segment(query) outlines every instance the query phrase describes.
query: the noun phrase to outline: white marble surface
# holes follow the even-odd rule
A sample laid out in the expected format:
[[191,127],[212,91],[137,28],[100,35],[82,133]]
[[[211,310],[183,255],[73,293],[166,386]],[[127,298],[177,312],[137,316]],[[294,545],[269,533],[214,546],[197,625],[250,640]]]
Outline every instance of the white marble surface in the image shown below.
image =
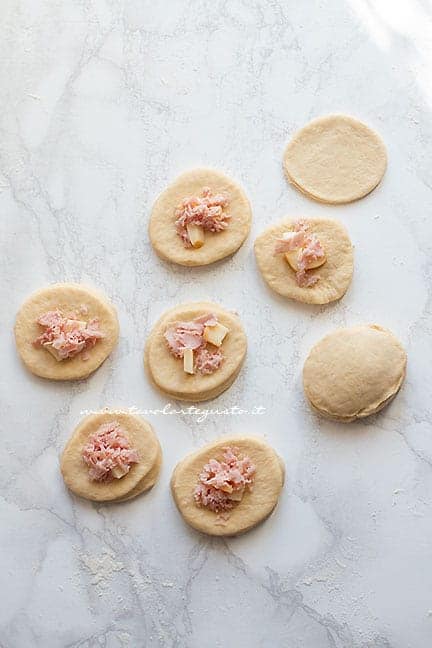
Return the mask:
[[[432,642],[432,601],[431,276],[431,226],[432,176],[431,3],[426,0],[395,1],[164,0],[2,0],[0,10],[1,387],[0,640],[1,648],[150,647],[427,648]],[[142,369],[142,345],[153,321],[166,307],[191,298],[211,298],[240,311],[251,343],[246,366],[235,386],[211,404],[217,408],[265,406],[266,414],[209,415],[204,422],[192,414],[149,415],[164,448],[164,465],[160,481],[151,493],[125,505],[97,506],[68,495],[58,469],[58,456],[83,411],[108,406],[162,407],[168,402],[149,386]],[[206,539],[185,527],[175,509],[168,488],[172,467],[188,451],[224,433],[262,432],[286,460],[287,482],[277,513],[257,530],[228,542]],[[110,296],[118,308],[122,335],[117,351],[89,380],[74,384],[53,384],[28,375],[17,358],[11,332],[19,304],[33,290],[60,279],[94,283]],[[387,411],[363,423],[342,426],[323,421],[309,412],[301,388],[301,366],[310,346],[332,327],[367,321],[382,323],[400,336],[409,353],[408,381]],[[146,228],[152,200],[176,174],[197,164],[218,167],[239,180],[251,199],[254,214],[253,235],[234,258],[206,269],[179,269],[159,261],[149,245]],[[336,111],[352,113],[380,131],[387,145],[390,165],[382,186],[358,204],[335,208],[312,203],[286,184],[281,169],[282,152],[291,132],[315,116]],[[266,290],[255,266],[251,241],[264,226],[288,214],[337,216],[347,225],[357,250],[353,286],[340,304],[309,308],[284,301]]]

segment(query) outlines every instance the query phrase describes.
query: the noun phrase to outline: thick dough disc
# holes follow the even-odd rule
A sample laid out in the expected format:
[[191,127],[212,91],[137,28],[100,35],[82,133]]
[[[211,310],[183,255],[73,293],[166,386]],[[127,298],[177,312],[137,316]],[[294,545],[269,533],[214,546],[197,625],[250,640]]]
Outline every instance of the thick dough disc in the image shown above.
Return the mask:
[[[100,366],[111,352],[117,343],[119,334],[119,326],[116,312],[114,308],[103,295],[92,289],[78,284],[62,283],[51,285],[32,294],[24,303],[17,314],[15,326],[15,336],[17,348],[23,362],[32,373],[41,377],[53,380],[79,380],[87,377]],[[72,358],[61,361],[57,361],[48,351],[42,348],[35,348],[32,343],[43,331],[42,327],[37,324],[38,317],[48,311],[58,309],[66,313],[74,311],[79,312],[81,305],[85,305],[89,312],[81,317],[87,321],[97,317],[105,337],[97,341],[96,346],[88,351],[89,355],[88,360],[83,360],[80,354]]]
[[[110,501],[123,499],[140,493],[143,480],[150,476],[154,481],[159,471],[152,475],[151,472],[160,461],[161,450],[159,442],[150,424],[139,416],[127,412],[113,411],[105,411],[85,417],[74,431],[64,450],[60,465],[62,474],[67,487],[77,495],[93,501]],[[82,458],[82,450],[90,435],[97,431],[101,424],[117,421],[128,435],[132,447],[138,451],[139,463],[132,465],[130,471],[124,477],[105,483],[90,480],[88,468]]]
[[[238,375],[245,358],[247,347],[247,341],[245,333],[238,316],[225,310],[216,304],[208,302],[197,302],[180,305],[166,312],[157,322],[146,343],[144,358],[145,367],[153,383],[161,390],[176,399],[196,402],[210,399],[215,397],[227,389],[234,381]],[[183,361],[174,357],[169,351],[164,337],[164,333],[169,325],[177,321],[187,321],[208,313],[214,313],[218,318],[219,322],[229,328],[229,332],[222,344],[221,348],[225,358],[220,368],[212,374],[206,375],[197,374],[191,375],[185,373],[183,369]]]
[[321,279],[312,287],[299,287],[296,281],[295,274],[283,254],[274,255],[276,239],[281,237],[283,233],[292,229],[294,223],[300,219],[286,219],[286,220],[265,230],[255,241],[255,253],[258,265],[264,279],[273,290],[282,296],[302,302],[313,304],[325,304],[340,299],[346,292],[351,282],[353,271],[353,248],[348,234],[345,228],[339,221],[325,218],[309,218],[301,219],[310,224],[310,231],[318,236],[324,248],[327,260],[323,265],[314,270],[309,270],[310,274],[317,274]]
[[304,364],[303,379],[305,393],[312,406],[323,415],[342,422],[348,422],[365,417],[377,412],[390,402],[399,390],[405,376],[407,359],[405,351],[398,340],[391,331],[374,324],[370,324],[335,330],[327,335],[312,348]]
[[[177,464],[171,479],[171,490],[178,509],[186,522],[198,531],[215,536],[232,536],[246,532],[267,518],[276,506],[284,481],[284,466],[282,460],[266,442],[256,437],[232,437],[220,439],[187,456]],[[212,458],[220,459],[225,446],[237,447],[241,454],[249,456],[256,466],[256,473],[252,492],[246,491],[240,503],[230,511],[228,520],[224,523],[216,513],[206,508],[197,507],[194,501],[193,491],[197,483],[199,474],[206,463]]]
[[379,184],[386,170],[387,158],[385,145],[377,133],[358,120],[345,115],[329,115],[312,121],[296,133],[286,148],[284,156],[284,168],[288,180],[308,196],[319,201],[333,204],[348,203],[361,198],[369,193]]
[[[186,266],[200,266],[210,264],[234,253],[243,243],[249,233],[251,221],[251,208],[247,197],[241,188],[233,181],[218,171],[198,168],[182,174],[168,188],[163,191],[154,204],[150,218],[149,229],[150,240],[157,254],[166,260]],[[185,248],[175,229],[175,210],[184,199],[193,195],[200,195],[205,186],[209,186],[214,193],[224,193],[230,196],[227,210],[231,215],[227,229],[218,233],[205,232],[205,244],[199,249]]]

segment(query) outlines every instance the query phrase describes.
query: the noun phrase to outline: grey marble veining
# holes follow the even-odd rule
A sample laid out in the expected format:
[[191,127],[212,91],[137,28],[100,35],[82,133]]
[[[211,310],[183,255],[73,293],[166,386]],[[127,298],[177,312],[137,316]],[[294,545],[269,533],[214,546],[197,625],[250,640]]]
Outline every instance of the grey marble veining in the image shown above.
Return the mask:
[[[0,572],[1,576],[0,641],[1,648],[239,647],[340,648],[426,648],[432,641],[432,580],[431,301],[432,89],[431,3],[427,1],[309,0],[303,2],[268,0],[171,0],[3,0],[0,9],[0,99],[1,323]],[[58,455],[83,412],[105,406],[133,406],[145,410],[164,408],[168,401],[150,387],[142,370],[142,349],[151,324],[165,308],[188,299],[211,298],[240,311],[251,345],[245,369],[233,387],[207,407],[265,407],[265,414],[207,415],[148,413],[164,448],[162,477],[152,492],[127,504],[100,507],[67,494],[58,469]],[[286,460],[287,482],[277,511],[264,525],[244,536],[226,541],[208,539],[185,527],[175,509],[168,488],[171,469],[185,453],[224,432],[261,432]],[[121,342],[112,357],[88,381],[57,385],[28,375],[16,356],[12,334],[15,312],[32,290],[62,279],[92,283],[107,293],[117,306],[121,325]],[[318,419],[305,404],[301,386],[301,365],[311,345],[331,328],[367,320],[392,328],[408,349],[409,368],[405,387],[386,411],[359,424],[343,426]],[[243,184],[254,208],[252,237],[233,258],[205,269],[179,269],[157,259],[148,243],[147,222],[153,199],[177,173],[200,164],[223,169]],[[366,199],[348,206],[332,207],[313,203],[287,185],[280,166],[283,149],[291,133],[314,116],[339,111],[354,114],[380,131],[388,147],[389,165],[383,184]],[[341,302],[324,308],[288,303],[267,290],[255,267],[251,241],[266,225],[288,214],[337,216],[347,225],[356,248],[354,284]]]

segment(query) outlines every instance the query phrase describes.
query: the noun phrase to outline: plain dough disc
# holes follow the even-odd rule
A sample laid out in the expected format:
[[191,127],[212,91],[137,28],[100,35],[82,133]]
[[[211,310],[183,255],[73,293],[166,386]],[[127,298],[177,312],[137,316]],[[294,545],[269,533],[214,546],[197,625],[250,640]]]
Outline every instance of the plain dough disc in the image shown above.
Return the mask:
[[381,181],[386,169],[387,159],[385,146],[378,134],[357,119],[343,115],[329,115],[312,121],[296,133],[286,148],[284,156],[284,167],[288,180],[308,196],[319,201],[333,204],[348,203],[363,197],[372,191]]
[[[127,412],[113,411],[105,411],[98,413],[92,414],[84,418],[74,431],[64,450],[60,465],[63,478],[68,488],[78,496],[95,501],[109,501],[125,499],[135,496],[155,483],[159,471],[161,458],[161,450],[159,442],[150,424],[139,416]],[[132,465],[129,472],[124,477],[108,482],[99,482],[90,480],[88,468],[82,457],[82,450],[90,435],[96,432],[101,425],[113,421],[118,422],[128,435],[132,447],[138,451],[139,463]],[[143,482],[147,477],[149,485]]]
[[[177,464],[171,479],[171,490],[178,509],[186,522],[198,531],[215,536],[232,536],[246,532],[267,518],[276,506],[284,481],[284,466],[282,460],[270,446],[262,440],[254,437],[231,437],[220,439],[187,456]],[[234,506],[225,522],[214,512],[206,508],[196,506],[193,496],[193,491],[197,483],[199,474],[206,463],[212,458],[219,459],[225,446],[237,447],[241,454],[249,456],[256,466],[256,473],[252,492],[246,491],[240,503]]]
[[[92,289],[78,284],[62,283],[51,285],[32,294],[24,303],[17,314],[15,326],[15,337],[18,352],[27,368],[37,376],[54,380],[79,380],[87,377],[101,365],[111,352],[117,343],[119,334],[119,326],[116,312],[114,308],[103,295]],[[65,312],[79,311],[82,304],[87,307],[88,313],[82,317],[87,321],[98,317],[100,324],[100,328],[105,337],[97,341],[96,345],[88,351],[89,357],[86,361],[79,355],[59,362],[46,350],[42,348],[35,348],[32,343],[41,334],[43,329],[37,323],[38,317],[48,311],[58,309]]]
[[[175,263],[187,266],[200,266],[210,264],[233,254],[243,243],[249,233],[251,221],[251,208],[247,197],[241,188],[233,181],[218,171],[198,168],[182,174],[168,188],[163,191],[154,204],[150,218],[149,229],[150,240],[157,254],[164,259]],[[175,210],[182,201],[189,196],[201,194],[202,190],[206,185],[215,193],[226,193],[229,197],[229,204],[227,210],[231,215],[227,229],[217,233],[205,232],[205,244],[199,249],[185,248],[175,229]]]
[[342,422],[348,422],[376,413],[391,401],[400,388],[405,376],[407,359],[405,351],[393,333],[377,325],[371,324],[336,330],[326,336],[312,348],[304,364],[303,379],[305,393],[312,406],[323,415]]
[[[245,358],[247,347],[247,341],[246,336],[238,316],[225,310],[216,304],[208,302],[198,302],[180,305],[166,312],[157,322],[146,343],[144,358],[144,364],[153,383],[162,391],[176,399],[196,402],[214,398],[227,389],[234,381],[239,373]],[[169,351],[163,334],[169,326],[177,321],[187,321],[209,313],[214,313],[220,322],[230,329],[221,347],[224,355],[224,360],[220,368],[212,374],[206,375],[197,374],[189,375],[184,372],[182,360],[175,358]]]
[[340,299],[346,292],[351,282],[353,271],[353,248],[348,233],[342,224],[336,220],[323,218],[315,218],[301,219],[310,225],[310,231],[316,233],[325,250],[326,262],[317,269],[308,271],[308,273],[319,275],[320,279],[313,287],[299,287],[296,281],[295,273],[286,260],[284,254],[274,255],[276,239],[281,237],[283,233],[290,229],[299,218],[286,220],[265,230],[255,241],[255,253],[258,265],[264,279],[273,290],[282,296],[302,302],[313,304],[325,304]]

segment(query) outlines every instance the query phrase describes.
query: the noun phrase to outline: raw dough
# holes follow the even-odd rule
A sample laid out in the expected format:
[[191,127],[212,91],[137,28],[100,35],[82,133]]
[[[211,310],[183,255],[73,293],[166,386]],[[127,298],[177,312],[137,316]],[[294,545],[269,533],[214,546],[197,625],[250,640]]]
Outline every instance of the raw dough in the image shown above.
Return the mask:
[[[230,437],[220,439],[187,456],[177,464],[171,479],[171,490],[178,509],[186,522],[198,531],[217,536],[232,536],[246,532],[267,518],[276,506],[284,481],[284,466],[282,461],[273,449],[261,439],[253,437]],[[224,520],[216,513],[204,507],[196,506],[193,496],[193,492],[204,464],[212,458],[220,459],[225,446],[237,447],[242,455],[248,455],[256,466],[256,473],[252,492],[246,490],[241,501],[229,512],[228,519]]]
[[[168,188],[163,191],[154,204],[150,218],[149,229],[150,240],[155,250],[163,259],[187,266],[200,266],[210,264],[234,253],[243,243],[249,233],[251,221],[251,209],[248,199],[242,189],[230,179],[218,171],[198,168],[187,172],[178,177]],[[209,186],[214,193],[226,193],[229,197],[228,212],[232,215],[226,230],[217,233],[205,232],[205,244],[199,249],[185,248],[175,229],[175,210],[185,197],[193,195],[200,195],[204,186]]]
[[400,388],[405,376],[407,359],[405,351],[396,337],[388,330],[376,325],[369,324],[336,330],[326,336],[313,347],[304,363],[303,378],[305,393],[312,406],[324,416],[344,422],[348,422],[376,413],[391,401]]
[[310,231],[317,235],[324,249],[327,259],[325,263],[315,270],[308,271],[311,275],[316,274],[321,278],[313,287],[301,287],[297,284],[294,272],[287,261],[284,254],[274,255],[276,239],[281,237],[284,232],[289,231],[298,219],[288,219],[265,230],[255,241],[255,253],[257,262],[264,279],[273,290],[283,296],[302,302],[313,304],[325,304],[340,299],[346,292],[351,282],[353,271],[353,249],[348,233],[342,224],[336,220],[324,218],[308,218],[303,220],[310,225]]
[[343,115],[329,115],[312,121],[296,133],[286,148],[284,156],[284,167],[288,180],[309,197],[322,202],[334,204],[347,203],[359,199],[371,192],[380,182],[386,169],[387,159],[385,146],[381,138],[370,128],[356,119]]
[[[198,302],[180,305],[166,312],[156,324],[149,337],[146,344],[144,358],[145,367],[153,383],[161,390],[176,399],[196,402],[214,398],[227,389],[234,381],[238,375],[245,358],[247,346],[246,336],[238,316],[225,310],[218,305],[208,302]],[[186,374],[183,369],[183,362],[172,355],[168,349],[164,336],[164,331],[173,323],[177,321],[187,321],[209,313],[214,313],[218,318],[219,322],[229,328],[229,332],[223,342],[221,348],[225,357],[221,367],[212,374],[202,375],[198,373],[193,375]]]
[[[60,467],[65,482],[68,488],[77,495],[93,501],[119,501],[133,497],[152,487],[157,479],[161,463],[161,450],[159,442],[150,424],[137,415],[128,412],[112,411],[104,411],[86,416],[74,431],[62,455]],[[90,435],[96,432],[101,425],[115,420],[126,431],[132,447],[137,449],[140,460],[138,464],[132,464],[129,472],[124,477],[107,482],[99,482],[90,480],[88,467],[82,459],[82,450]]]
[[155,484],[158,478],[161,469],[162,461],[162,452],[160,448],[157,457],[153,466],[147,474],[126,496],[115,499],[109,501],[114,502],[119,502],[126,501],[132,499],[145,492],[151,489]]
[[[79,380],[87,377],[101,365],[117,344],[119,332],[119,328],[116,311],[106,298],[93,289],[77,284],[64,283],[51,285],[32,294],[24,303],[17,314],[15,326],[15,336],[17,348],[23,362],[31,372],[41,377],[56,380]],[[58,362],[46,349],[34,347],[32,343],[44,331],[37,323],[38,317],[47,311],[59,309],[66,313],[79,310],[82,305],[86,306],[89,312],[81,317],[88,321],[94,318],[99,318],[100,328],[105,337],[97,341],[96,345],[88,351],[89,359],[83,360],[80,353],[74,357]]]

